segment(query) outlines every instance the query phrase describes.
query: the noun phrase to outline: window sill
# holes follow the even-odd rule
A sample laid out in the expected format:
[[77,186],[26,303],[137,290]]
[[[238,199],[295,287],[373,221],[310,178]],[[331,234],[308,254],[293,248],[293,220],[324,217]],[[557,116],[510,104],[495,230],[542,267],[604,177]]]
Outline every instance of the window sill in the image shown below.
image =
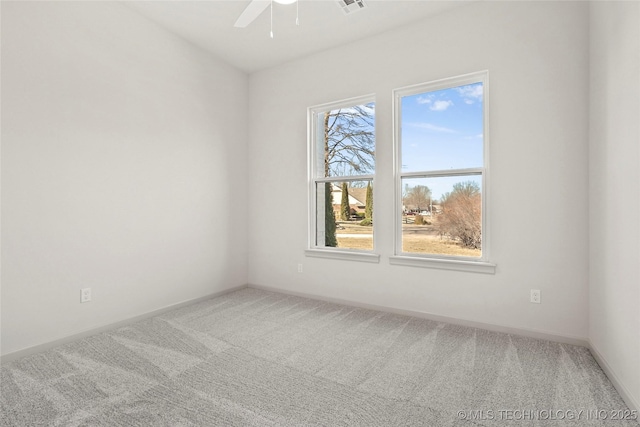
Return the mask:
[[491,263],[480,261],[472,261],[441,259],[406,256],[391,256],[389,259],[391,265],[397,265],[430,268],[480,273],[489,274],[495,274],[496,265]]
[[364,262],[375,263],[379,263],[380,258],[379,254],[360,252],[356,252],[336,250],[314,249],[308,249],[304,251],[306,256],[313,257],[344,260]]

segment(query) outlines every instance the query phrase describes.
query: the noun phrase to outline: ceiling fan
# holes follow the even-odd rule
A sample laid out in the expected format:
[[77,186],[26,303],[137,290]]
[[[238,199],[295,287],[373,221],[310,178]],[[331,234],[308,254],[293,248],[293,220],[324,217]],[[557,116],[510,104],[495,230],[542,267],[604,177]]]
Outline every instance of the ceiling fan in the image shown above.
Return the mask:
[[[252,0],[242,13],[235,23],[233,27],[243,28],[247,26],[252,22],[266,9],[272,4],[272,0]],[[296,2],[298,0],[273,0],[277,3],[282,4],[291,4]]]
[[[242,13],[235,23],[233,27],[244,28],[246,27],[251,23],[267,8],[272,5],[272,0],[256,0],[252,0]],[[351,13],[365,8],[364,0],[337,0],[337,2],[345,14],[347,15]],[[300,0],[273,0],[277,3],[286,5],[298,2]]]

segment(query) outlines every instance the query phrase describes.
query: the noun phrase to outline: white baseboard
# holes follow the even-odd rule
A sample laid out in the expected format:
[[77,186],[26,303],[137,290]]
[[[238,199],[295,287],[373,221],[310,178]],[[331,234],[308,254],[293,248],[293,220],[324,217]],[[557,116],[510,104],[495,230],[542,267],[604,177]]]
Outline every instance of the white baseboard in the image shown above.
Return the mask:
[[465,319],[456,318],[438,315],[431,313],[370,304],[318,295],[266,286],[250,284],[247,286],[251,288],[303,297],[344,305],[374,310],[415,317],[436,321],[492,331],[499,332],[545,340],[584,347],[589,347],[588,338],[560,335],[542,331],[518,328],[486,323]]
[[103,332],[116,329],[143,320],[162,314],[169,311],[193,304],[239,290],[247,287],[247,285],[242,285],[215,292],[205,296],[174,304],[142,314],[113,323],[85,330],[65,336],[54,339],[45,343],[19,350],[0,356],[0,363],[4,363],[12,361],[22,357],[45,351],[59,346]]
[[620,380],[620,378],[611,367],[602,354],[593,343],[589,340],[589,349],[594,358],[604,372],[627,405],[630,410],[635,410],[640,414],[640,402],[636,400]]

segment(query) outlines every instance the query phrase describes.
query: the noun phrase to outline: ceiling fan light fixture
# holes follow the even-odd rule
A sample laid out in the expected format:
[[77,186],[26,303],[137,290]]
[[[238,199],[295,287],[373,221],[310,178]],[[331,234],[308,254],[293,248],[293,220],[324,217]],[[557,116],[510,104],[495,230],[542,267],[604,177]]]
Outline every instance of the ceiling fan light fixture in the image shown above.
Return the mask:
[[270,25],[271,29],[270,33],[270,37],[273,38],[273,3],[275,2],[280,4],[287,5],[295,3],[296,5],[296,26],[299,26],[299,0],[251,0],[251,1],[234,24],[234,27],[240,28],[244,28],[256,19],[265,9],[270,8]]

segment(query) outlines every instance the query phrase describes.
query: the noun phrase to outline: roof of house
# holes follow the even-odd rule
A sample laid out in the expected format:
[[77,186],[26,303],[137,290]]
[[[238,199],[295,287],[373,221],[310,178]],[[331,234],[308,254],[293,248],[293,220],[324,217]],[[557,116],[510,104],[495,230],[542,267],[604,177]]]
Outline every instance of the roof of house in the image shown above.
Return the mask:
[[349,192],[351,196],[363,205],[365,205],[366,201],[366,194],[367,188],[365,187],[363,188],[349,188]]
[[[366,202],[366,187],[362,188],[349,187],[348,190],[349,195],[353,200],[350,200],[350,205],[354,204],[353,199],[358,204],[364,206]],[[342,192],[340,185],[333,184],[332,192],[336,193],[337,192]],[[339,197],[336,199],[339,200]],[[334,197],[334,201],[336,200]]]

